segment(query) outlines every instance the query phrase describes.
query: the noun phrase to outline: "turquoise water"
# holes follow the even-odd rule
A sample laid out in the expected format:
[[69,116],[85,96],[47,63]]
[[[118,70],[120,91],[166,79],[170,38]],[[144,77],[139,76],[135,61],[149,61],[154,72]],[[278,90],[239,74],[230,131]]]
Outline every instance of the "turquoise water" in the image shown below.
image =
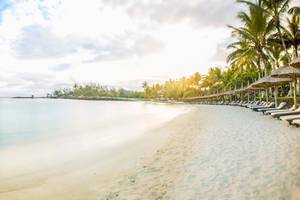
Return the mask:
[[108,135],[118,137],[126,137],[134,132],[141,131],[146,127],[152,124],[159,123],[169,119],[178,114],[181,106],[175,106],[163,104],[158,104],[139,102],[94,101],[63,100],[55,99],[0,99],[0,147],[4,147],[14,145],[21,143],[26,143],[59,137],[62,135],[97,134],[99,138],[104,137]]

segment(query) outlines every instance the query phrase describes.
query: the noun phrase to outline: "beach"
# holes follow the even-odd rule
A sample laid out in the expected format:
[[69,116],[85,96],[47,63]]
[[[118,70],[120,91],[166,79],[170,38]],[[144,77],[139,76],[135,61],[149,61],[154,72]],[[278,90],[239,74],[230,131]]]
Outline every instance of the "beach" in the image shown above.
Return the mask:
[[300,0],[233,0],[229,1],[179,0],[135,0],[131,1],[113,0],[0,0],[0,50],[1,54],[0,77],[0,200],[300,200]]
[[[189,110],[164,123],[135,140],[131,140],[113,151],[99,152],[94,149],[89,156],[79,156],[74,161],[48,168],[41,167],[27,174],[16,176],[13,169],[0,168],[1,172],[6,170],[12,174],[1,173],[0,194],[0,199],[94,199],[98,200],[113,199],[120,200],[147,199],[174,199],[183,200],[208,199],[300,199],[300,139],[299,130],[289,126],[285,123],[241,107],[198,105],[189,106]],[[96,159],[105,159],[105,163],[98,163]],[[12,155],[11,152],[4,152],[8,155]]]
[[299,130],[288,126],[282,122],[244,108],[223,106],[199,106],[196,110],[184,116],[181,120],[182,124],[177,128],[168,144],[158,151],[154,156],[126,175],[118,180],[119,182],[112,187],[108,187],[111,195],[99,199],[175,199],[182,200],[207,199],[300,199],[300,141]]
[[1,99],[0,104],[1,111],[0,118],[1,123],[0,132],[0,180],[0,199],[95,199],[99,194],[99,190],[106,184],[114,181],[113,177],[118,176],[125,171],[134,167],[141,158],[154,152],[166,142],[170,135],[163,127],[177,116],[188,111],[190,106],[181,105],[145,102],[86,101],[43,99],[28,100],[16,99]]

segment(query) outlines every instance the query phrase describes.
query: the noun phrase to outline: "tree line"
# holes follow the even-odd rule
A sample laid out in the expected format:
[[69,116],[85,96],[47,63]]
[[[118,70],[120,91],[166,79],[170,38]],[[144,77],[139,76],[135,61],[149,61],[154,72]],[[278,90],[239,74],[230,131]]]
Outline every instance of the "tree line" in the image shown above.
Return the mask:
[[90,84],[84,84],[82,85],[78,84],[74,84],[73,88],[68,88],[56,90],[50,95],[47,96],[49,97],[64,98],[97,98],[102,97],[123,98],[144,98],[144,94],[143,92],[127,90],[122,88],[118,89],[112,87],[104,86],[97,84],[92,83]]
[[240,27],[228,26],[232,31],[232,35],[234,42],[227,46],[229,53],[227,59],[228,67],[224,68],[220,67],[213,67],[209,69],[207,74],[203,75],[196,73],[189,77],[184,77],[180,79],[166,81],[165,83],[149,85],[145,82],[143,85],[145,98],[174,99],[180,99],[226,91],[244,87],[262,77],[269,75],[272,70],[284,66],[288,65],[291,60],[299,56],[300,34],[300,7],[290,7],[291,0],[238,0],[237,2],[245,5],[247,9],[238,13],[237,16],[242,25]]
[[227,59],[228,67],[211,67],[206,74],[196,73],[188,77],[184,77],[177,79],[171,79],[161,84],[149,84],[146,82],[143,83],[144,92],[131,91],[123,89],[117,89],[94,84],[80,85],[76,84],[70,89],[57,90],[51,95],[58,97],[115,97],[136,98],[157,99],[164,100],[171,99],[175,100],[227,91],[246,86],[262,77],[269,75],[272,70],[284,66],[288,65],[291,60],[299,56],[300,34],[300,7],[290,7],[291,0],[237,0],[237,3],[245,4],[246,10],[239,12],[237,16],[241,23],[240,27],[228,26],[232,31],[232,37],[235,41],[228,45],[228,54]]

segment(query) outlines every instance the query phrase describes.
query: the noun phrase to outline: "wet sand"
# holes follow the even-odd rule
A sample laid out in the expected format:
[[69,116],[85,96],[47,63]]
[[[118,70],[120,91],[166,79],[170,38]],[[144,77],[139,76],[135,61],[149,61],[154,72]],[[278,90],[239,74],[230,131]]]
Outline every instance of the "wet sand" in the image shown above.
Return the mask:
[[[106,199],[129,200],[176,199],[180,200],[215,199],[300,199],[300,130],[289,126],[285,123],[240,107],[218,106],[210,106],[200,105],[158,128],[135,141],[125,145],[116,152],[112,152],[106,156],[107,161],[105,166],[92,162],[98,158],[105,158],[93,153],[89,158],[81,159],[81,162],[71,162],[59,168],[55,167],[48,171],[43,170],[25,175],[6,179],[0,183],[0,199],[89,199],[102,200]],[[27,184],[23,189],[22,184]]]

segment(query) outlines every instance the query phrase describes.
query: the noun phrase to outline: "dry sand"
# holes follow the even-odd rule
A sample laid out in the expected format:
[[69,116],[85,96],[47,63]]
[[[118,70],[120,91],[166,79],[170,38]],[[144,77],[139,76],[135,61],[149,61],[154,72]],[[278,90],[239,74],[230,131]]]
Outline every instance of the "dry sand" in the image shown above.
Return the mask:
[[[133,143],[125,145],[121,150],[117,151],[118,155],[115,159],[108,159],[114,155],[107,156],[107,163],[105,167],[92,162],[97,156],[81,161],[82,165],[77,164],[75,169],[73,163],[62,168],[38,172],[22,177],[17,177],[0,182],[0,199],[82,199],[105,200],[109,199],[118,200],[143,200],[176,199],[180,200],[211,199],[286,199],[300,199],[300,129],[289,127],[284,123],[240,107],[218,106],[196,106],[191,111],[176,118],[153,132],[148,134]],[[14,184],[20,185],[20,183],[28,183],[25,188],[14,187]],[[7,190],[8,186],[12,189]]]

